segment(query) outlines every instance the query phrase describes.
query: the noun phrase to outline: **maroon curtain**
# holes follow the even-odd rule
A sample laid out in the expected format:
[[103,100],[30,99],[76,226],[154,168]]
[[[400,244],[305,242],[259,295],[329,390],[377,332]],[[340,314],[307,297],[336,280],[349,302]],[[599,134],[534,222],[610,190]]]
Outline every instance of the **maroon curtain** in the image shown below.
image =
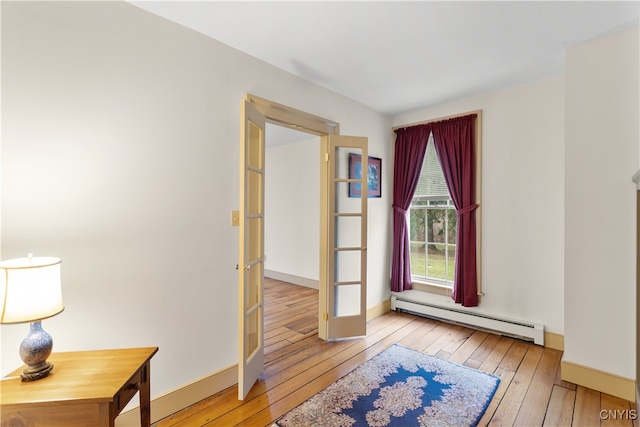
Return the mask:
[[476,218],[475,211],[478,206],[475,202],[475,136],[474,127],[476,114],[443,121],[431,124],[436,150],[450,194],[458,215],[457,222],[455,274],[452,298],[457,303],[461,303],[464,307],[478,306],[477,283],[476,242]]
[[395,131],[396,135],[394,158],[393,219],[393,246],[391,272],[391,291],[400,292],[412,288],[410,262],[410,248],[407,217],[407,212],[409,208],[419,179],[421,169],[427,146],[431,126],[428,124],[399,129]]

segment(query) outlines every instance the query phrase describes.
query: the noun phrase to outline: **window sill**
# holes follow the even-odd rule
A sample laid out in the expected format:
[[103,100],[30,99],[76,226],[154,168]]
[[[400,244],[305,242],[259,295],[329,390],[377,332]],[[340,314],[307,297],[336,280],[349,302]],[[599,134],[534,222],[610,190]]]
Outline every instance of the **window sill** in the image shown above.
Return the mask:
[[452,293],[452,288],[448,286],[437,284],[424,282],[413,280],[412,285],[413,289],[426,292],[450,297]]

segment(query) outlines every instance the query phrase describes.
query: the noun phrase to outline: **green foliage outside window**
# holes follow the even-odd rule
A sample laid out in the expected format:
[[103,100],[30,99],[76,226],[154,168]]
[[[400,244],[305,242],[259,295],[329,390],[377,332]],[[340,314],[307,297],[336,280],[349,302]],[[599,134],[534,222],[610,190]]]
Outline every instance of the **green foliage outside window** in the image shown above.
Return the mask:
[[438,282],[450,285],[453,281],[455,261],[457,222],[457,215],[449,194],[435,150],[433,142],[430,140],[421,171],[420,179],[409,211],[411,251],[411,270],[413,278],[428,280],[432,279]]

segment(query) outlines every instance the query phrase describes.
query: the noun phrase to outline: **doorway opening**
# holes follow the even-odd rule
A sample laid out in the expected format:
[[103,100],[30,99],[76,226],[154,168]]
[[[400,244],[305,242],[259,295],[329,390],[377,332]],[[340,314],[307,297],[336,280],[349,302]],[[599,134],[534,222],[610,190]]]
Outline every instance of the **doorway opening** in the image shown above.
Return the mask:
[[264,232],[265,256],[264,284],[265,300],[265,364],[284,357],[306,338],[318,338],[318,306],[320,241],[320,199],[318,193],[320,186],[320,137],[294,129],[266,122],[265,175],[265,228]]
[[[320,165],[321,147],[320,136],[339,135],[339,124],[335,122],[247,93],[244,99],[255,107],[266,119],[265,138],[265,231],[265,276],[312,288],[319,289],[320,251],[320,199],[318,195],[321,180]],[[282,236],[286,236],[286,242],[281,242]],[[279,250],[285,244],[285,251]]]
[[[262,152],[266,151],[265,146],[266,124],[270,123],[298,130],[321,137],[321,170],[319,183],[320,193],[319,297],[320,302],[318,320],[319,337],[324,340],[338,339],[366,334],[366,277],[367,197],[352,196],[351,188],[367,188],[368,157],[367,138],[340,135],[338,123],[246,93],[243,110],[252,110],[262,129]],[[264,230],[262,225],[243,237],[245,242],[264,243]],[[266,261],[265,252],[261,252],[259,261],[264,268]],[[241,190],[245,200],[245,194],[259,194],[252,190],[245,193],[246,187]],[[246,286],[243,275],[240,276],[241,286]],[[240,258],[244,259],[244,250],[241,245]],[[264,205],[264,199],[253,201]],[[349,185],[349,196],[344,190]],[[242,126],[252,126],[248,121]],[[312,188],[308,188],[311,193],[316,191]],[[261,293],[262,285],[257,283]]]
[[297,285],[319,289],[320,207],[320,199],[318,193],[320,186],[320,137],[283,126],[266,123],[265,176],[265,276]]

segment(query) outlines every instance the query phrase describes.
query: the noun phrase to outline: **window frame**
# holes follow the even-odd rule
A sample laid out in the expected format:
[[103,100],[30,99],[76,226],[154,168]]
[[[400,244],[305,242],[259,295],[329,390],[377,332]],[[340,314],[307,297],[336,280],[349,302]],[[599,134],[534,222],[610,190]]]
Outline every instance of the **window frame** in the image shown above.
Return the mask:
[[[455,207],[450,196],[419,196],[413,198],[409,210],[409,214],[414,207],[417,209],[445,209],[448,211],[446,215],[456,215]],[[425,276],[416,275],[411,272],[412,283],[419,283],[425,285],[433,285],[450,289],[453,287],[453,280],[442,279],[426,276],[426,270],[427,266],[425,266]],[[418,241],[410,240],[410,245],[414,243],[424,243],[426,254],[426,261],[428,261],[428,248],[430,245],[441,244],[445,246],[445,259],[448,259],[449,246],[457,247],[457,243],[449,243],[448,232],[448,217],[445,221],[446,231],[445,243],[434,242],[429,242],[427,230],[425,229],[426,236],[424,242]],[[413,202],[416,201],[447,201],[446,205],[437,206],[421,205],[415,206]],[[455,260],[453,265],[447,265],[445,276],[448,276],[449,269],[455,270]],[[409,221],[409,236],[411,236],[411,221]]]

